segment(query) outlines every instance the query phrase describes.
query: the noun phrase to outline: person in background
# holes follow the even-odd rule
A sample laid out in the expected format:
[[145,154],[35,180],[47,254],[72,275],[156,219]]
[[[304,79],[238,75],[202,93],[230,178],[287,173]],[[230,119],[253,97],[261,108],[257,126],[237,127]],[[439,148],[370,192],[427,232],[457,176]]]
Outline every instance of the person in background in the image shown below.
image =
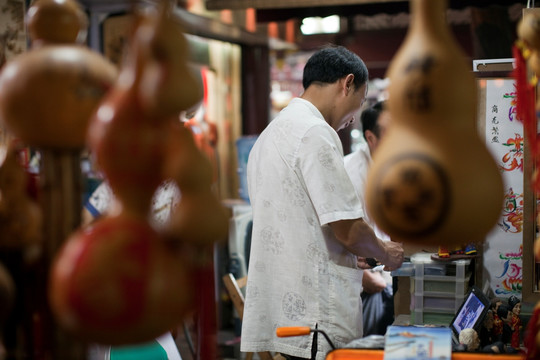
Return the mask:
[[317,337],[313,331],[309,336],[276,337],[276,327],[303,326],[324,331],[338,348],[363,335],[361,303],[362,268],[367,268],[366,257],[376,258],[390,270],[400,267],[403,260],[403,250],[400,244],[381,241],[365,221],[362,206],[343,164],[343,149],[337,132],[351,124],[366,98],[368,71],[363,61],[355,54],[343,47],[330,46],[319,50],[310,57],[303,70],[303,94],[289,103],[259,136],[250,153],[247,168],[248,189],[253,215],[253,226],[247,288],[241,336],[241,352],[276,351],[289,360],[299,358],[323,360],[331,348],[324,338]]
[[[368,171],[377,148],[391,121],[390,114],[386,107],[385,101],[380,101],[362,111],[360,118],[364,140],[354,152],[345,156],[344,161],[346,170],[349,175],[361,202],[364,212],[364,221],[371,226],[376,236],[385,241],[390,241],[389,237],[379,229],[369,216],[366,211],[364,194]],[[371,335],[384,335],[388,326],[392,324],[394,319],[394,305],[392,279],[388,272],[384,272],[380,269],[364,270],[362,281],[363,290],[362,295],[364,336]]]

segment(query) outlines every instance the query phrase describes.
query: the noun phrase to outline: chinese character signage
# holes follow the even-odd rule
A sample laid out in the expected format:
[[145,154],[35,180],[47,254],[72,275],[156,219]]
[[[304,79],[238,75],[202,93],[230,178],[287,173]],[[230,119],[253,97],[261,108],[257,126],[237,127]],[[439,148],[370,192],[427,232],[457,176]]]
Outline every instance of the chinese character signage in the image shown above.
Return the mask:
[[524,143],[523,124],[516,117],[516,94],[515,83],[513,79],[490,79],[485,81],[486,98],[485,117],[485,136],[487,147],[494,157],[503,177],[505,195],[501,215],[496,226],[488,235],[484,249],[484,266],[487,271],[483,277],[490,281],[491,288],[497,297],[507,297],[514,295],[521,297],[522,283],[522,258],[524,186],[523,170],[524,156]]

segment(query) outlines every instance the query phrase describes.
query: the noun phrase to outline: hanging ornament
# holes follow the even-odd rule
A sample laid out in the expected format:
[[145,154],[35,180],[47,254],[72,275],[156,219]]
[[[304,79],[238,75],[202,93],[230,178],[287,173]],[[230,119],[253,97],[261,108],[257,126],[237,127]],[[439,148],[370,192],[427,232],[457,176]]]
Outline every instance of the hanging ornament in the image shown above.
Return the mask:
[[379,227],[397,241],[426,244],[444,244],[449,247],[467,242],[482,241],[487,232],[495,225],[501,211],[503,198],[502,178],[492,157],[479,137],[475,127],[476,119],[477,95],[474,78],[462,52],[449,30],[445,20],[446,0],[411,0],[411,24],[405,41],[392,61],[388,73],[390,81],[388,106],[393,122],[374,157],[368,178],[366,196],[367,209]]

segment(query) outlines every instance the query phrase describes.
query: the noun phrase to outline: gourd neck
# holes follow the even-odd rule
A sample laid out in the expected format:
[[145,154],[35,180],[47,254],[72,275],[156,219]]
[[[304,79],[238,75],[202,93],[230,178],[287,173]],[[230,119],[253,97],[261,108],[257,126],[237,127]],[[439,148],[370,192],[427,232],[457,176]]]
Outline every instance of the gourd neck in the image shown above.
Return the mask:
[[411,15],[410,22],[410,28],[412,31],[417,30],[425,31],[429,29],[430,33],[436,32],[439,33],[444,33],[446,30],[446,18],[447,0],[410,0],[410,11]]

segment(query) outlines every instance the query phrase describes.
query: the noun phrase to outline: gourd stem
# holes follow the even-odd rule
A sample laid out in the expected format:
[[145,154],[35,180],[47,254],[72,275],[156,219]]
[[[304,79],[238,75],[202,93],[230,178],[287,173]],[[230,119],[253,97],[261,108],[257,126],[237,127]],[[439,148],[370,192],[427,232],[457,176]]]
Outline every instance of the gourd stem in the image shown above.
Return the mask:
[[437,36],[446,35],[447,31],[446,20],[446,16],[447,0],[410,0],[410,12],[411,16],[410,21],[410,33],[420,28],[425,30],[427,29],[430,31],[425,35],[432,35]]

